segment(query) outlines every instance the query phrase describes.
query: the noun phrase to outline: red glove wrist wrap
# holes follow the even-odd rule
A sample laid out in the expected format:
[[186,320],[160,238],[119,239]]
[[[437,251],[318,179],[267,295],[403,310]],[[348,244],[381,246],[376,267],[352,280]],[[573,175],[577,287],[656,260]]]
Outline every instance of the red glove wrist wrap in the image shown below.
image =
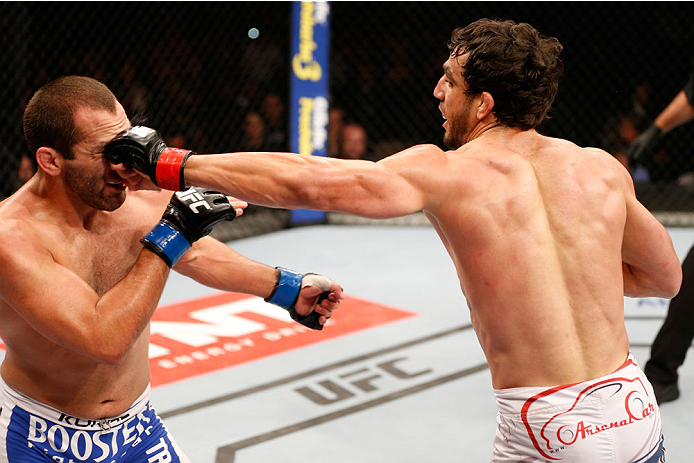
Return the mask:
[[161,153],[157,161],[156,170],[156,182],[159,187],[169,190],[182,190],[186,188],[182,177],[182,169],[188,154],[191,153],[189,150],[167,147]]

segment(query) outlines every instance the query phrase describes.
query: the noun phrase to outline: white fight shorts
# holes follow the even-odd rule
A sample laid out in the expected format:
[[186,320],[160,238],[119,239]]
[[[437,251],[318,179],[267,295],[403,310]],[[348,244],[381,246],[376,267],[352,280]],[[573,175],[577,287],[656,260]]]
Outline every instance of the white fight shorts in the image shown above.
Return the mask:
[[496,437],[494,443],[493,462],[524,462],[655,463],[665,461],[660,413],[651,385],[630,353],[626,362],[612,374],[582,383],[551,387],[535,387],[503,389],[494,391],[498,408]]
[[29,463],[44,462],[76,463],[80,462],[113,463],[191,463],[180,450],[149,402],[149,386],[127,411],[120,416],[95,420],[74,417],[32,399],[8,386],[0,379],[0,463]]

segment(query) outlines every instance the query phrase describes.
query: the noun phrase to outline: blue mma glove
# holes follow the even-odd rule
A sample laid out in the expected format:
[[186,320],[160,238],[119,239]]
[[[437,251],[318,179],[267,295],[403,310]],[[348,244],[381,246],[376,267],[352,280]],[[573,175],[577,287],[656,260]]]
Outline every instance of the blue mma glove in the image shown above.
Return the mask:
[[196,187],[192,187],[187,190],[174,193],[171,200],[159,222],[141,241],[145,246],[164,260],[169,267],[173,267],[180,258],[191,246],[197,240],[209,234],[215,225],[220,222],[233,220],[236,216],[235,208],[231,205],[225,195],[215,191]]
[[313,307],[329,296],[330,282],[326,277],[312,273],[300,274],[288,269],[277,267],[277,280],[272,294],[264,301],[280,306],[288,311],[292,319],[303,325],[315,330],[322,330],[324,326],[319,323],[319,319],[321,315],[313,310],[308,314],[304,316],[298,314],[294,308],[298,299],[300,290],[305,286],[314,285],[323,290]]

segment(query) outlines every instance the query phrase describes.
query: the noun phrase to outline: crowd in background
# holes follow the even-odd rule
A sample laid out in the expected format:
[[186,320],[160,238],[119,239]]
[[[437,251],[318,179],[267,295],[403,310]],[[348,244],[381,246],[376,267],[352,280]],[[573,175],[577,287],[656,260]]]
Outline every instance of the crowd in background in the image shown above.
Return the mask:
[[[688,124],[674,130],[641,159],[630,158],[630,147],[688,78],[694,53],[694,31],[688,11],[681,4],[602,4],[466,3],[411,2],[407,4],[332,2],[329,87],[328,157],[376,161],[417,143],[442,144],[442,121],[432,92],[447,56],[446,43],[453,28],[481,17],[504,17],[533,24],[544,34],[557,36],[564,45],[565,73],[549,120],[539,127],[541,133],[568,139],[582,146],[598,146],[616,157],[632,175],[639,199],[650,209],[694,210],[694,127]],[[61,75],[77,74],[91,76],[107,84],[122,103],[133,123],[157,128],[170,146],[188,148],[200,153],[239,151],[289,151],[289,32],[290,2],[181,3],[163,8],[158,3],[120,4],[103,3],[87,8],[75,3],[3,2],[0,23],[5,35],[0,60],[0,96],[5,105],[0,109],[4,123],[0,128],[0,198],[10,195],[33,175],[37,167],[22,138],[22,110],[35,90]],[[255,39],[246,36],[249,27],[257,27],[261,34]],[[620,17],[620,27],[615,28],[613,18]],[[146,20],[152,27],[140,27]]]
[[[377,2],[331,5],[329,156],[377,160],[416,143],[442,144],[442,121],[432,92],[447,54],[446,43],[453,28],[478,17],[505,17],[529,21],[545,34],[558,36],[564,45],[565,74],[550,119],[539,128],[545,134],[569,139],[582,146],[603,147],[627,165],[638,186],[669,184],[691,186],[693,132],[682,128],[665,140],[649,158],[635,164],[625,157],[625,147],[683,83],[688,72],[694,34],[676,5],[648,5],[627,10],[617,4],[595,4],[590,7],[502,3],[491,5],[411,2],[403,6]],[[36,88],[66,73],[87,75],[105,82],[123,103],[133,122],[158,128],[172,146],[183,146],[202,153],[248,150],[289,150],[290,2],[211,4],[182,4],[161,9],[157,4],[141,4],[125,13],[121,5],[107,3],[88,9],[72,3],[38,4],[4,3],[0,23],[7,33],[0,71],[0,94],[6,105],[1,109],[5,123],[0,129],[0,152],[6,161],[0,169],[3,196],[7,196],[21,184],[17,174],[26,151],[21,129],[22,109]],[[138,21],[152,16],[160,20],[150,28],[137,27]],[[606,19],[619,14],[625,26],[617,29]],[[669,24],[665,29],[646,20],[657,16]],[[250,27],[257,27],[260,36],[252,40],[246,35]],[[571,16],[570,24],[556,19]]]

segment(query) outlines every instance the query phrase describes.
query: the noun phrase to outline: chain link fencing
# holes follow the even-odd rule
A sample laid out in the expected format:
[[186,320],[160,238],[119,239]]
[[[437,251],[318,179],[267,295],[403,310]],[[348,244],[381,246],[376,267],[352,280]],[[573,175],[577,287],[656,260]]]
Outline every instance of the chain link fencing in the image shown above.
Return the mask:
[[[694,27],[687,2],[634,3],[616,2],[332,2],[331,6],[329,151],[332,156],[378,159],[417,143],[442,144],[442,123],[433,91],[448,53],[446,44],[454,28],[484,17],[530,22],[543,34],[557,37],[564,46],[565,74],[549,120],[539,127],[540,132],[570,140],[582,146],[600,146],[624,161],[629,142],[642,131],[683,87],[694,64]],[[108,85],[124,106],[132,120],[157,128],[171,145],[205,152],[288,150],[288,124],[291,16],[290,2],[4,2],[0,4],[1,47],[0,90],[2,96],[0,142],[2,196],[8,196],[21,185],[20,164],[27,151],[22,132],[22,110],[35,90],[52,79],[69,74],[91,75]],[[630,165],[640,199],[655,213],[665,213],[677,225],[692,225],[684,219],[694,210],[694,125],[687,124],[669,133],[640,165]],[[228,231],[222,238],[232,239],[288,226],[287,213],[251,206],[244,220],[256,218],[259,225]]]

